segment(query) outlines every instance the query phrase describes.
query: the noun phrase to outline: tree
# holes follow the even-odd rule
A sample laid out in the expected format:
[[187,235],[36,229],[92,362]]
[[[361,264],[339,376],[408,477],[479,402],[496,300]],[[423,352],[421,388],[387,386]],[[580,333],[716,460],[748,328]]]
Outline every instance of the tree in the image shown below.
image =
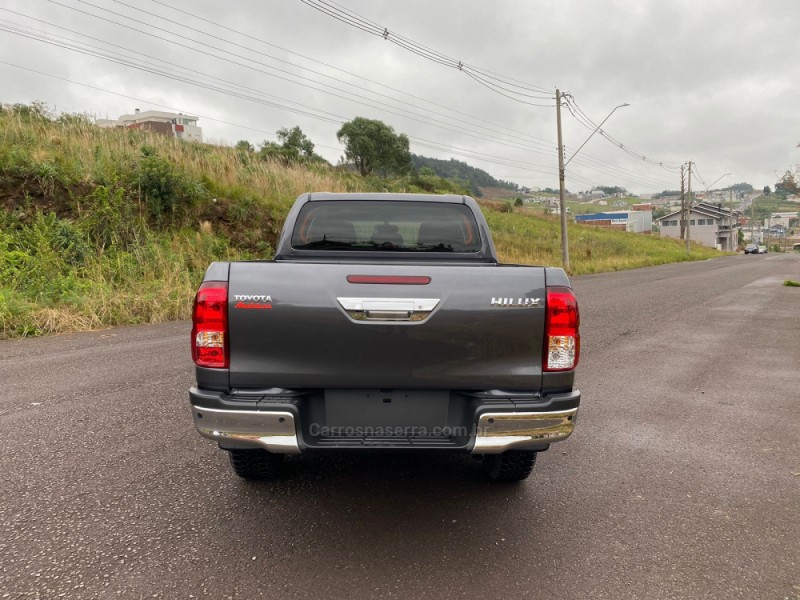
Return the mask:
[[276,135],[280,143],[267,141],[262,142],[258,154],[261,159],[277,159],[286,164],[302,162],[324,162],[323,158],[314,153],[314,144],[302,131],[298,125],[290,129],[282,128],[277,131]]
[[616,194],[621,193],[627,194],[627,190],[623,187],[617,186],[598,186],[594,188],[601,191],[607,195],[611,196]]
[[250,142],[246,140],[240,140],[235,144],[235,149],[241,153],[250,153],[254,152],[254,148]]
[[406,135],[395,133],[393,128],[378,120],[372,120],[361,117],[357,117],[351,121],[344,124],[337,133],[337,139],[345,145],[345,159],[354,164],[362,176],[367,176],[377,169],[385,173],[403,174],[409,171],[411,167],[411,156],[409,150],[409,141]]
[[800,188],[794,176],[790,171],[786,171],[786,172],[780,181],[775,184],[774,189],[776,194],[787,195],[791,195],[800,193]]
[[735,193],[739,194],[750,193],[754,191],[754,189],[752,185],[743,181],[742,183],[737,183],[732,185],[727,189],[732,189]]
[[436,174],[434,170],[429,167],[425,166],[427,167],[422,167],[419,171],[419,176],[422,177],[436,177]]
[[277,136],[280,141],[285,152],[294,160],[299,160],[300,158],[311,159],[314,155],[314,145],[311,141],[302,131],[298,125],[289,130],[283,128],[277,131]]
[[427,168],[440,177],[455,181],[465,181],[471,195],[478,197],[482,196],[481,188],[488,187],[501,187],[518,191],[517,184],[496,179],[484,170],[471,166],[465,162],[452,159],[446,160],[438,159],[412,154],[411,156],[413,168],[418,169],[421,176],[424,169]]
[[770,186],[769,185],[765,185],[763,189],[763,195],[765,196],[769,196],[771,192]]

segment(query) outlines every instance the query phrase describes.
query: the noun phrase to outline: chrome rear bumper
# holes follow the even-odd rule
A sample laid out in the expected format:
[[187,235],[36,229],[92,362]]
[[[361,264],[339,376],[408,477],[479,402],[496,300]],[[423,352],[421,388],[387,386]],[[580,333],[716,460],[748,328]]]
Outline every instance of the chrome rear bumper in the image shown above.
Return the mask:
[[[206,408],[194,406],[192,410],[195,427],[202,436],[223,443],[241,443],[249,447],[261,447],[271,452],[285,454],[296,454],[301,453],[294,416],[291,412],[277,411],[230,410]],[[538,450],[544,445],[565,440],[573,431],[578,408],[549,412],[505,412],[483,413],[478,420],[474,445],[471,452],[475,454],[498,454],[508,450]]]
[[498,454],[508,450],[530,450],[541,449],[542,445],[565,440],[573,431],[578,408],[548,412],[505,412],[483,413],[478,421],[473,454]]
[[253,446],[259,446],[271,452],[283,454],[299,454],[300,450],[296,432],[295,419],[292,413],[283,411],[227,410],[193,406],[192,411],[195,427],[202,436],[220,442],[238,442]]

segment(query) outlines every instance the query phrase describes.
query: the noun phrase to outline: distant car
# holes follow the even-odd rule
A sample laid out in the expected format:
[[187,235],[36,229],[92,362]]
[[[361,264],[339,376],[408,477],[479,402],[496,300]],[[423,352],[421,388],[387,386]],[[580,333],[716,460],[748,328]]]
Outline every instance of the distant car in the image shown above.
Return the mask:
[[768,247],[765,245],[759,245],[758,248],[758,253],[763,254],[769,253],[768,252]]
[[747,254],[758,254],[759,252],[759,247],[755,244],[749,244],[745,246],[744,253]]

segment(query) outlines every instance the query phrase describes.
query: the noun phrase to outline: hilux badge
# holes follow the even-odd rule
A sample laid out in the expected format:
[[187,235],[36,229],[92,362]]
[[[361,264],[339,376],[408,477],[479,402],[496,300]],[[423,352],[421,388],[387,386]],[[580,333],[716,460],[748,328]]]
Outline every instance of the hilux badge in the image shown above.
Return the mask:
[[540,306],[540,298],[513,298],[499,297],[501,298],[492,297],[490,305],[500,307],[510,307],[531,308]]

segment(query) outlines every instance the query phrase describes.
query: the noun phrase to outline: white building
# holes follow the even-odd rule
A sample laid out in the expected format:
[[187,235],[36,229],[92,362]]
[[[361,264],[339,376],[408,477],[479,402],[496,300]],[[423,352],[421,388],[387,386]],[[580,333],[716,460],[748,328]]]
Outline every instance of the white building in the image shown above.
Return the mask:
[[202,142],[202,129],[197,124],[199,117],[177,113],[151,110],[142,112],[137,107],[134,114],[122,115],[118,120],[98,119],[95,123],[101,127],[110,128],[121,127],[137,129],[159,133],[190,141]]
[[651,233],[652,227],[652,210],[645,210],[639,211],[629,210],[627,211],[609,211],[600,213],[576,215],[575,222],[584,224],[636,233]]
[[[692,207],[689,217],[690,221],[690,239],[699,244],[725,251],[733,251],[737,246],[738,227],[737,214],[718,205],[701,202]],[[683,211],[678,210],[658,219],[661,237],[667,237],[681,239],[681,222],[684,218]]]

